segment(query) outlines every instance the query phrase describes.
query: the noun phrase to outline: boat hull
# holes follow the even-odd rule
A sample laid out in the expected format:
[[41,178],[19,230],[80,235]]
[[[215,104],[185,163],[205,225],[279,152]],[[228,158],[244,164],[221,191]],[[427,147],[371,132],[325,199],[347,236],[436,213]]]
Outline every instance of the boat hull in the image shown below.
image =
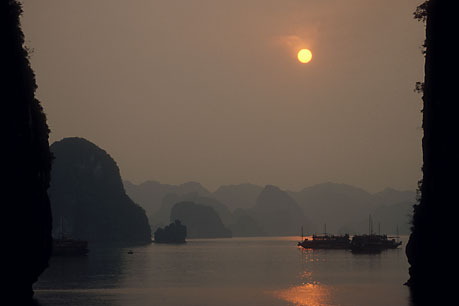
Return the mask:
[[326,235],[323,236],[313,236],[312,240],[305,239],[304,241],[298,242],[298,246],[300,246],[306,249],[350,249],[350,242],[349,235],[342,236]]
[[87,241],[68,239],[60,239],[58,240],[54,240],[53,243],[52,256],[82,256],[86,255],[89,251],[88,247],[88,243]]
[[360,236],[358,235],[353,237],[350,248],[353,253],[379,253],[385,250],[390,249],[396,249],[403,243],[394,239],[389,240],[386,235],[362,235]]

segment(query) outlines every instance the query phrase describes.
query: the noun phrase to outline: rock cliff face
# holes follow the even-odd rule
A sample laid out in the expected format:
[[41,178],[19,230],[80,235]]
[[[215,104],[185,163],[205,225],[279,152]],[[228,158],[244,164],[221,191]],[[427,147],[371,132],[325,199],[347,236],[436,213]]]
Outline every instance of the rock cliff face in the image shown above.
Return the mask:
[[1,126],[2,175],[1,192],[2,214],[1,229],[3,234],[2,245],[2,277],[5,281],[2,287],[2,299],[8,301],[12,296],[15,305],[26,305],[33,294],[32,285],[47,266],[51,251],[51,213],[49,199],[47,193],[51,163],[51,156],[48,144],[48,128],[45,115],[39,101],[35,97],[36,84],[35,75],[31,68],[23,34],[20,26],[21,4],[17,1],[0,1],[0,64]]
[[151,241],[151,230],[144,210],[136,204],[126,195],[121,179],[119,169],[115,161],[106,152],[90,142],[82,138],[66,138],[53,144],[51,148],[55,158],[51,175],[50,197],[52,210],[54,218],[53,222],[54,234],[56,236],[62,233],[71,237],[87,240],[91,242],[114,242],[137,243]]
[[423,154],[423,177],[420,186],[421,199],[414,209],[413,226],[409,241],[406,247],[406,251],[410,267],[409,271],[410,277],[408,284],[412,290],[413,305],[442,305],[447,304],[457,299],[455,283],[450,281],[457,267],[457,255],[454,251],[454,242],[457,224],[457,188],[459,168],[458,160],[459,152],[459,145],[457,116],[459,109],[457,101],[457,78],[452,76],[452,72],[456,70],[456,52],[451,46],[452,39],[451,32],[456,32],[458,2],[454,1],[429,0],[420,6],[414,16],[418,18],[426,18],[425,63],[425,75],[423,87],[423,138],[422,142]]
[[187,227],[187,236],[190,238],[228,238],[232,236],[231,231],[225,227],[216,211],[211,207],[190,202],[185,202],[176,203],[172,208],[170,218],[171,221],[178,220]]

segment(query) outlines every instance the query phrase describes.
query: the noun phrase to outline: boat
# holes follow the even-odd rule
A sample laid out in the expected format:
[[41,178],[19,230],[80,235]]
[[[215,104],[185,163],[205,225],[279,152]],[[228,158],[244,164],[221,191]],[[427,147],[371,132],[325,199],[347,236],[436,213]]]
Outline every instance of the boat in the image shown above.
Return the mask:
[[126,253],[128,254],[132,254],[135,253],[131,250],[130,250]]
[[61,237],[57,239],[53,239],[53,247],[52,252],[53,256],[79,256],[86,255],[89,251],[88,246],[88,242],[83,240],[79,240],[73,239],[66,237]]
[[313,234],[312,239],[304,238],[303,240],[303,229],[302,232],[302,241],[298,242],[298,246],[308,249],[349,249],[351,240],[349,234],[341,235],[331,235],[326,232],[326,224],[324,234],[320,235]]
[[369,234],[359,235],[355,235],[352,239],[350,248],[353,253],[378,253],[388,249],[395,249],[399,247],[402,243],[398,238],[398,234],[396,237],[389,237],[384,234],[374,234],[372,220],[370,214],[369,223]]
[[349,249],[351,240],[348,234],[342,235],[333,235],[325,234],[323,235],[313,235],[311,240],[305,238],[302,242],[298,242],[298,246],[308,249]]
[[351,247],[350,248],[352,252],[357,253],[378,253],[384,250],[389,249],[395,249],[399,247],[402,243],[402,242],[395,239],[390,239],[385,235],[370,234],[368,235],[357,235],[353,236],[351,243]]
[[52,256],[81,256],[85,255],[89,252],[88,245],[88,241],[76,239],[71,238],[66,236],[64,230],[64,223],[61,216],[60,237],[58,238],[53,238],[52,251]]

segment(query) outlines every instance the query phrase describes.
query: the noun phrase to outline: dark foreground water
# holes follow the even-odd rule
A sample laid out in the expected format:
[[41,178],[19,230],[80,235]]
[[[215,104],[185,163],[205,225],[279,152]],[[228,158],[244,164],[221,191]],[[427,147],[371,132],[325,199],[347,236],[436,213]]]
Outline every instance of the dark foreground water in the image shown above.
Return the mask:
[[[403,284],[408,278],[408,263],[404,253],[407,237],[402,237],[403,243],[402,248],[383,252],[376,255],[353,254],[344,250],[306,250],[296,247],[297,237],[270,237],[264,238],[202,239],[192,240],[183,245],[171,245],[153,244],[139,247],[123,248],[111,246],[90,245],[91,251],[87,257],[77,258],[52,258],[50,267],[35,286],[35,298],[42,305],[112,305],[211,306],[229,305],[238,306],[302,305],[313,306],[385,306],[390,305],[409,306],[409,290]],[[127,253],[130,248],[135,254]]]

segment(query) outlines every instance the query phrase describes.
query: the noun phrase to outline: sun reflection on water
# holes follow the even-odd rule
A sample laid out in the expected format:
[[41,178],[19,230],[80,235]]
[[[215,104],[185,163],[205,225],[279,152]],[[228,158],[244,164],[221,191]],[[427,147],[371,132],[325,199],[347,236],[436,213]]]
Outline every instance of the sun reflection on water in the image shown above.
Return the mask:
[[274,296],[280,299],[288,302],[294,305],[301,306],[337,306],[334,304],[332,304],[331,289],[327,286],[316,283],[307,283],[302,285],[292,287],[287,289],[274,291]]

